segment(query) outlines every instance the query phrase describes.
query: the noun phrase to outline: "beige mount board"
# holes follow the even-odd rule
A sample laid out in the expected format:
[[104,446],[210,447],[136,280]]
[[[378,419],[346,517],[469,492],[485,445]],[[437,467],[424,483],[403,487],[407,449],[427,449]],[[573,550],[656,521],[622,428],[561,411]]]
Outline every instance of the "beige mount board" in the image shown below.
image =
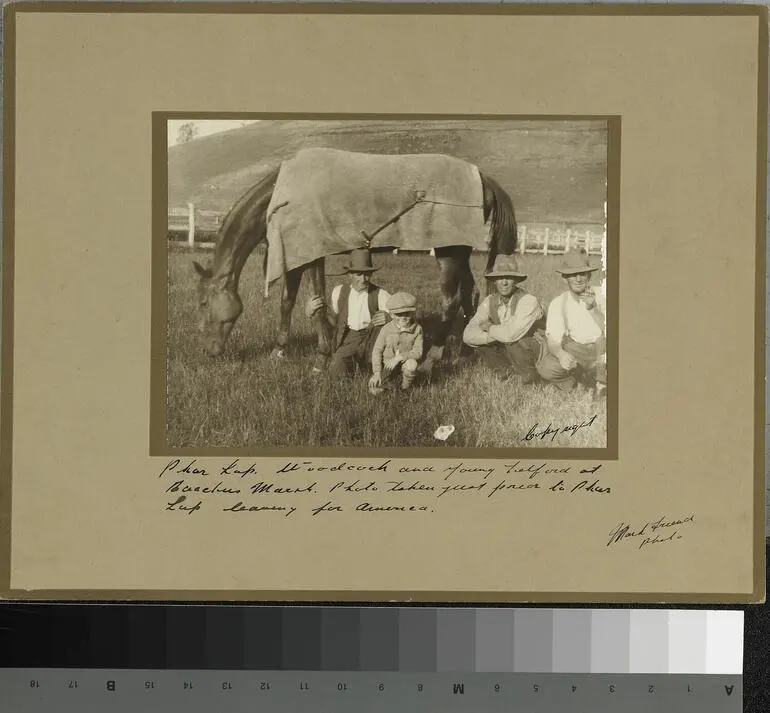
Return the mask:
[[[763,600],[764,241],[767,65],[767,17],[758,6],[410,6],[16,3],[5,8],[5,116],[2,410],[2,590],[11,598],[554,602],[755,602]],[[173,448],[162,437],[166,417],[165,369],[169,295],[165,121],[186,116],[255,119],[444,117],[531,120],[598,120],[607,121],[607,325],[609,364],[606,447],[595,449],[452,448],[336,449]],[[168,509],[178,480],[194,489],[196,510]],[[250,488],[258,481],[298,491],[257,501]],[[411,479],[425,486],[408,494],[388,489],[387,484]],[[376,494],[346,489],[354,482],[375,484]],[[253,502],[277,505],[273,510],[250,510]]]

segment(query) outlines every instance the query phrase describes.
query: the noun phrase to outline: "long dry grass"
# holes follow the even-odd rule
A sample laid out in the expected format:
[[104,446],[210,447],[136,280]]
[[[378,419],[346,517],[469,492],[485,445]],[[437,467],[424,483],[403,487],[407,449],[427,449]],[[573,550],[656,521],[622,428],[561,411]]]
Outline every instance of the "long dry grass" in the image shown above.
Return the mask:
[[[517,381],[500,382],[476,359],[457,359],[458,328],[448,360],[435,370],[430,381],[418,382],[409,393],[395,389],[373,398],[366,389],[368,375],[362,374],[341,382],[310,374],[316,338],[302,307],[309,294],[307,284],[301,288],[294,315],[288,358],[279,362],[268,358],[277,332],[280,286],[271,288],[271,295],[264,300],[259,256],[248,261],[240,282],[244,311],[230,337],[225,353],[215,360],[205,355],[198,344],[196,329],[195,277],[191,259],[207,259],[207,254],[173,250],[169,254],[167,398],[167,441],[171,447],[285,447],[296,446],[385,447],[604,447],[606,443],[606,405],[594,403],[586,392],[578,391],[565,395],[546,385],[520,386]],[[419,319],[426,325],[434,324],[439,315],[438,269],[434,259],[424,254],[377,255],[376,282],[389,291],[405,289],[419,296]],[[565,287],[554,269],[556,257],[527,255],[522,259],[529,276],[523,287],[537,296],[544,305]],[[535,424],[565,426],[586,421],[596,415],[592,426],[544,440],[521,440]],[[445,443],[432,437],[437,426],[451,424],[456,430]],[[474,275],[480,285],[484,259],[481,255],[473,257]],[[339,273],[340,259],[327,260],[327,273]],[[342,277],[330,278],[327,291]]]

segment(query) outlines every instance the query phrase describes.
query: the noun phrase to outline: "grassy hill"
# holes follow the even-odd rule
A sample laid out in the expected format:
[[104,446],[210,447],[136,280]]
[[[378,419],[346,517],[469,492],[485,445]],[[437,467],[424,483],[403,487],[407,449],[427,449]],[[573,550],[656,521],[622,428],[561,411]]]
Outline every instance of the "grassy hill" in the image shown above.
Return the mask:
[[213,135],[170,148],[168,177],[169,207],[183,206],[190,200],[203,210],[226,211],[237,197],[270,169],[303,147],[326,147],[373,153],[447,153],[469,161],[500,182],[511,195],[521,222],[537,221],[602,222],[607,155],[605,126],[603,122],[479,120],[420,120],[398,121],[370,120],[268,120],[224,133]]

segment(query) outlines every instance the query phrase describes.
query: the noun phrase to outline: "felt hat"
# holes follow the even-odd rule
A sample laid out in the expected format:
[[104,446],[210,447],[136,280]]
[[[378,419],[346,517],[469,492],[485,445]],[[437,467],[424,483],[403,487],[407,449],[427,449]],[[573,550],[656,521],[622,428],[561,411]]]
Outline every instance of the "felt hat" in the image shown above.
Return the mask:
[[398,314],[416,311],[416,299],[412,294],[405,292],[397,292],[390,297],[387,303],[387,310],[392,314]]
[[560,264],[555,270],[564,276],[568,276],[585,272],[593,272],[600,268],[591,266],[589,261],[589,257],[584,248],[573,248],[565,254]]
[[527,274],[521,270],[518,261],[515,256],[504,256],[502,255],[497,257],[492,270],[486,273],[486,277],[490,278],[509,277],[515,277],[521,280],[526,278]]
[[351,251],[349,261],[344,270],[345,273],[356,272],[364,273],[373,272],[379,269],[373,266],[371,253],[368,248],[359,248]]

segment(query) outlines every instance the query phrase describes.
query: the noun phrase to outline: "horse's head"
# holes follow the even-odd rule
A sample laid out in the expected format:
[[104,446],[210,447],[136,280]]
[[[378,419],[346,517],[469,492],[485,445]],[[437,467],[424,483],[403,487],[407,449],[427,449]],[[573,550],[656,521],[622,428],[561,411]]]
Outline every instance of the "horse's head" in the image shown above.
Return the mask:
[[211,269],[203,267],[194,260],[193,265],[199,277],[197,291],[199,322],[199,330],[201,334],[203,347],[209,355],[214,356],[220,355],[235,322],[240,315],[243,308],[242,303],[231,282],[224,278],[213,277]]

